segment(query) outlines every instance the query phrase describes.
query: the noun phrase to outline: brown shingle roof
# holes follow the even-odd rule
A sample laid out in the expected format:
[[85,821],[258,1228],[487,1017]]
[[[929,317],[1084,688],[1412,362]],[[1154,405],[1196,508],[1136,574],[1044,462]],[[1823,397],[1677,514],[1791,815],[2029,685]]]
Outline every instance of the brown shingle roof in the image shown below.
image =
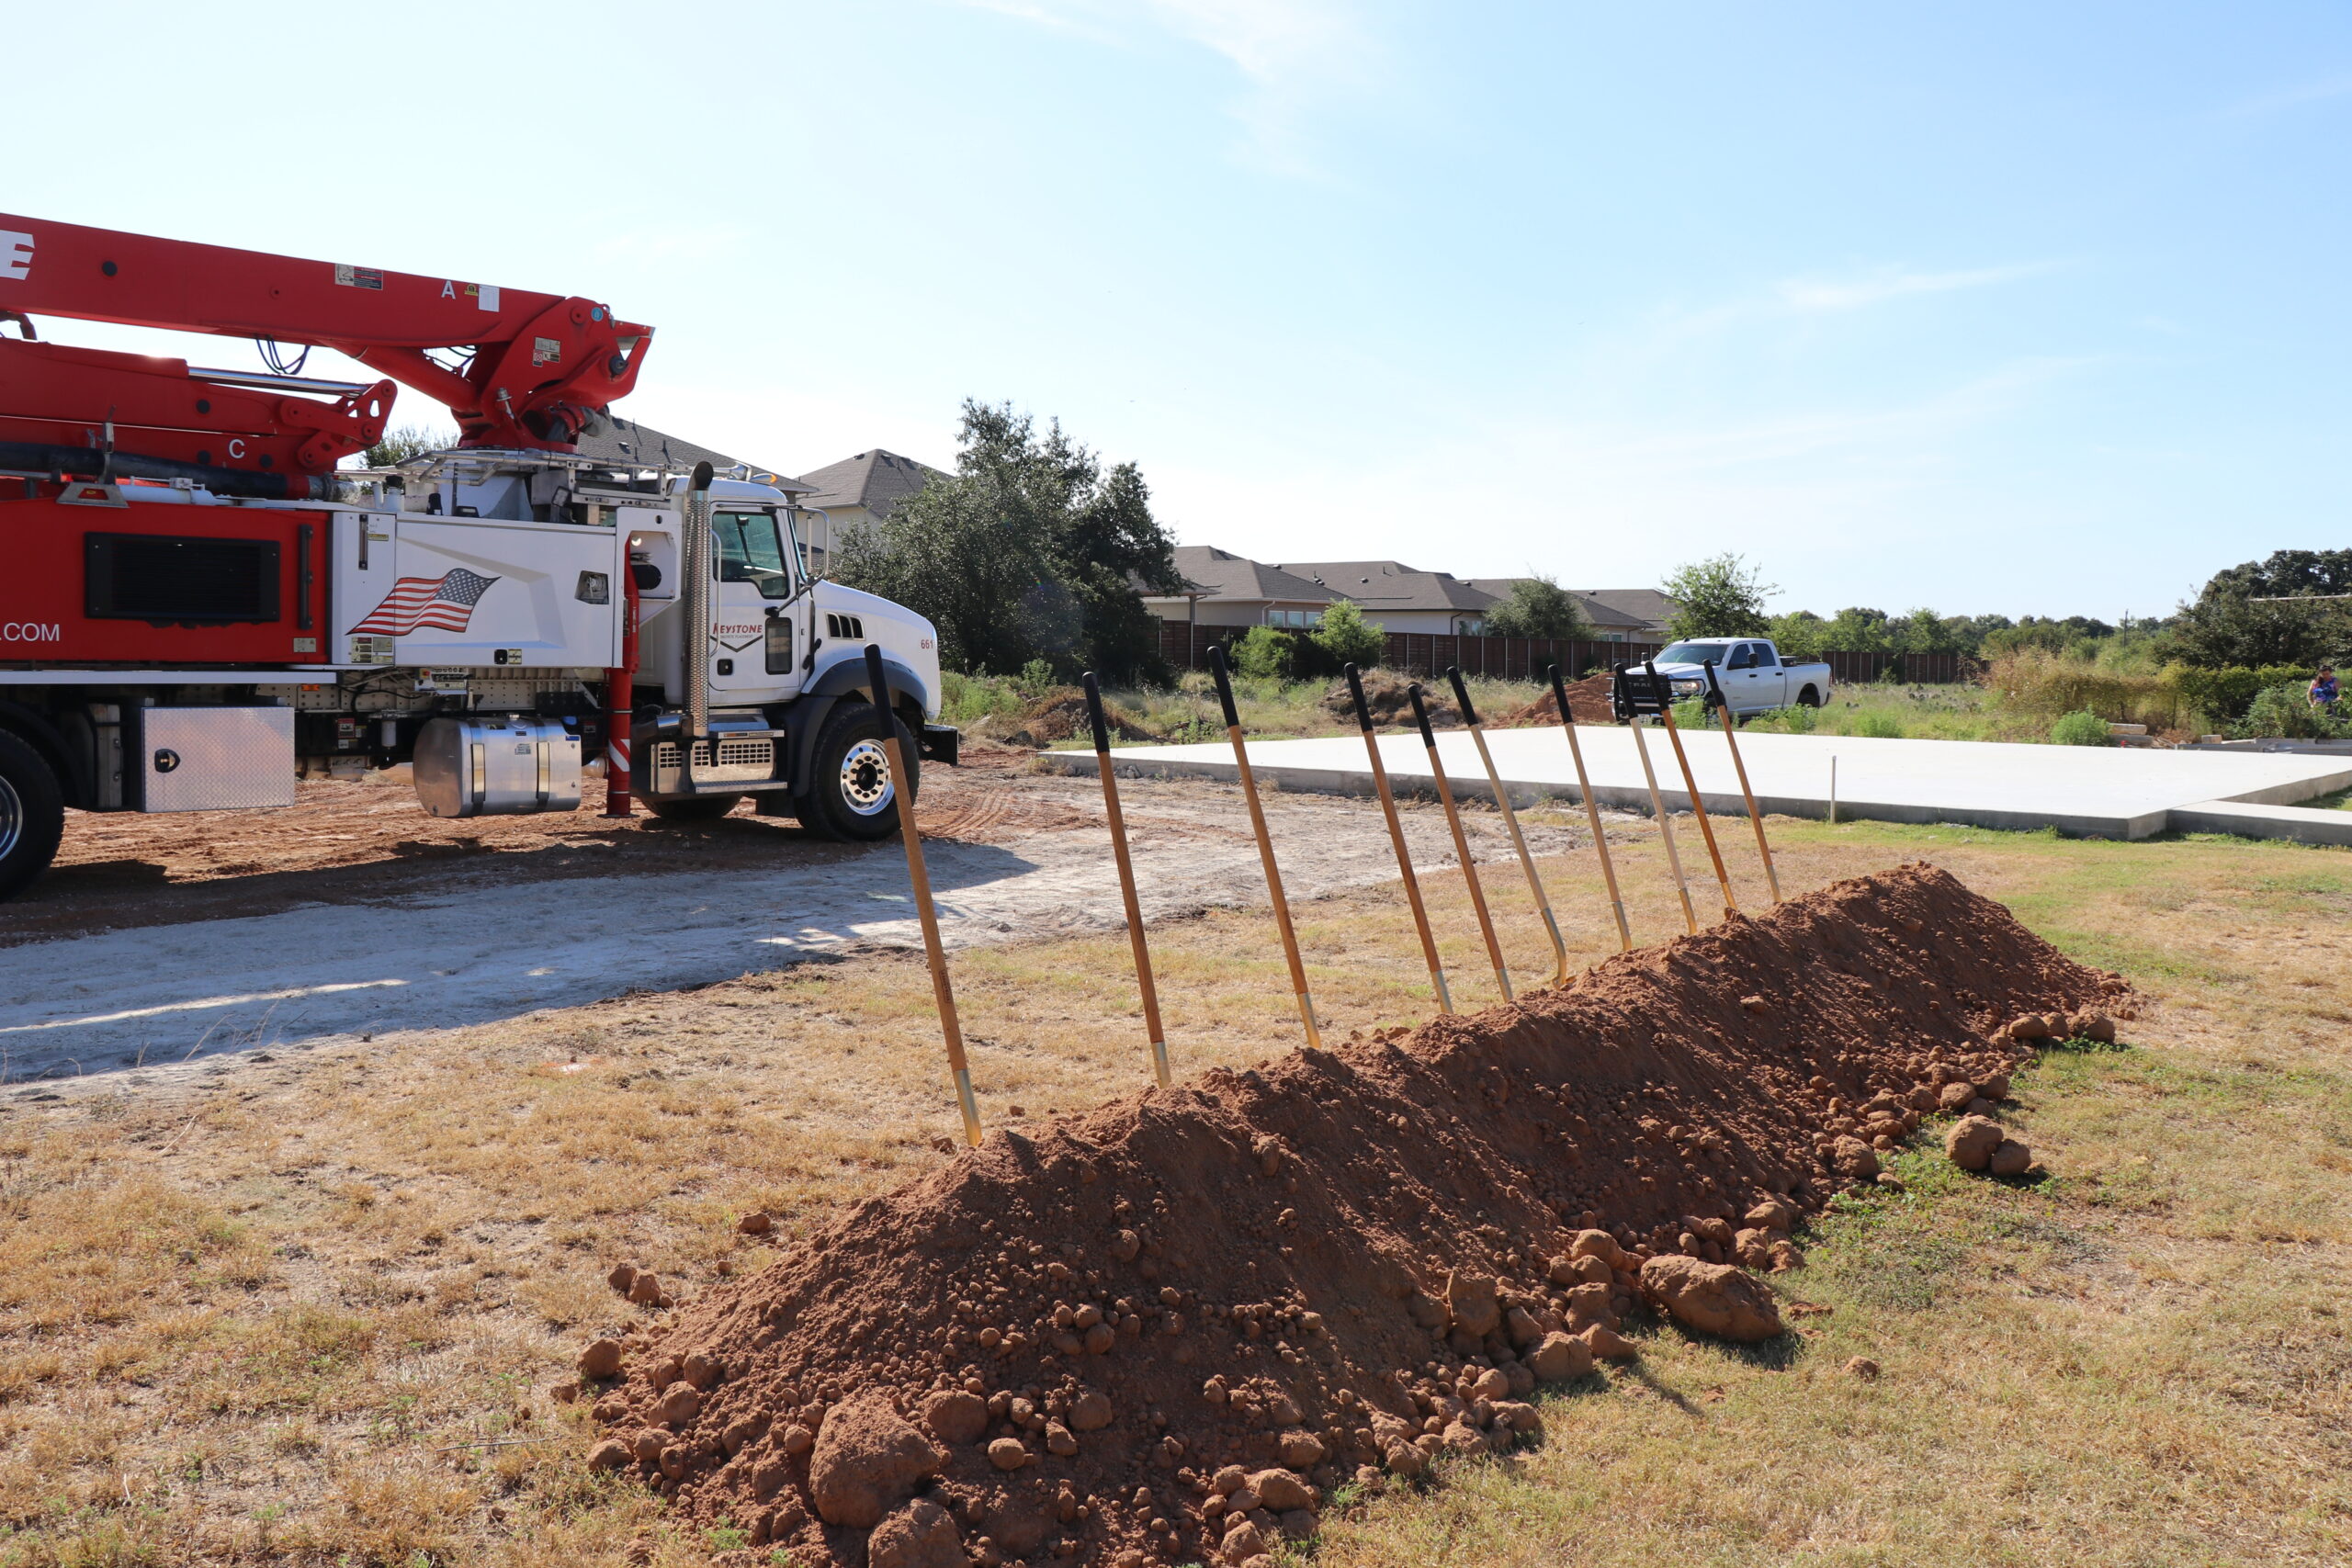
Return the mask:
[[1448,573],[1425,571],[1391,560],[1282,563],[1280,570],[1321,584],[1334,597],[1346,597],[1368,610],[1480,612],[1492,605],[1498,597]]
[[933,479],[948,477],[944,471],[899,455],[877,447],[803,475],[800,482],[813,490],[806,503],[819,508],[861,506],[876,516],[885,516],[900,502],[923,490]]
[[690,470],[697,462],[709,461],[720,477],[732,477],[730,470],[743,467],[750,479],[796,492],[808,488],[801,481],[740,460],[729,456],[620,417],[612,420],[609,431],[600,435],[584,435],[576,443],[580,455],[601,462],[680,472]]
[[1325,604],[1339,596],[1313,583],[1273,567],[1211,547],[1183,545],[1173,552],[1179,572],[1203,592],[1202,603],[1263,603]]

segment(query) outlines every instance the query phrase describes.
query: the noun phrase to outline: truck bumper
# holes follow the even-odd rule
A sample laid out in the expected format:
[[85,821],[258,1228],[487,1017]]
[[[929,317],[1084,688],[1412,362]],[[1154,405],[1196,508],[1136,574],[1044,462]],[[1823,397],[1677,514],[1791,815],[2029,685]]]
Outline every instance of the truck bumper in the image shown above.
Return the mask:
[[960,733],[956,727],[926,723],[922,727],[918,745],[919,753],[922,760],[939,762],[951,767],[957,764]]

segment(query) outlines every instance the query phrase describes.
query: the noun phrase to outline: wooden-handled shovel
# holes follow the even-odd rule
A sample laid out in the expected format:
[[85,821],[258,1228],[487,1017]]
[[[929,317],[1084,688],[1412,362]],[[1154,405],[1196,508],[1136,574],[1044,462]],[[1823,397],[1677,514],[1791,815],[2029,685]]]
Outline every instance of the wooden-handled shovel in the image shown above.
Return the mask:
[[1725,917],[1736,916],[1738,912],[1727,873],[1678,728],[1671,715],[1670,691],[1656,671],[1654,661],[1644,661],[1662,721],[1686,784],[1686,791],[1718,879]]
[[1378,746],[1358,666],[1351,661],[1343,667],[1368,753],[1374,786],[1393,843],[1406,895],[1416,926],[1441,1012],[1451,1014],[1453,1010],[1441,957],[1432,933],[1401,823]]
[[1426,709],[1423,688],[1417,682],[1408,685],[1408,695],[1461,863],[1472,905],[1504,1000],[1513,1000],[1513,993],[1508,971],[1461,819],[1439,753]]
[[1621,951],[1631,951],[1630,928],[1598,807],[1590,785],[1564,682],[1558,665],[1548,665],[1548,674],[1578,780],[1579,787],[1621,940]]
[[1737,716],[1733,712],[1716,674],[1716,664],[1711,660],[1702,661],[1712,695],[1724,717],[1726,744],[1739,782],[1747,811],[1755,834],[1772,899],[1776,903],[1782,899],[1776,871],[1764,828],[1736,741]]
[[1459,666],[1449,666],[1446,672],[1487,774],[1532,893],[1555,951],[1556,964],[1554,984],[1557,987],[1567,983],[1569,965],[1567,949],[1505,787],[1495,764]]
[[1107,816],[1156,1077],[1163,1089],[1171,1084],[1170,1069],[1138,895],[1110,752],[1109,735],[1096,675],[1089,671],[1082,675],[1082,686],[1089,711]]
[[902,783],[909,777],[899,741],[881,649],[869,642],[865,651],[869,682],[893,785],[893,797],[952,1076],[958,1099],[967,1144],[977,1146],[983,1138],[967,1061],[956,1007],[946,964],[912,801]]
[[1223,648],[1212,643],[1206,650],[1237,764],[1239,781],[1257,840],[1275,918],[1309,1047],[1320,1047],[1321,1041],[1313,1002],[1264,814],[1256,789],[1230,682],[1229,671]]

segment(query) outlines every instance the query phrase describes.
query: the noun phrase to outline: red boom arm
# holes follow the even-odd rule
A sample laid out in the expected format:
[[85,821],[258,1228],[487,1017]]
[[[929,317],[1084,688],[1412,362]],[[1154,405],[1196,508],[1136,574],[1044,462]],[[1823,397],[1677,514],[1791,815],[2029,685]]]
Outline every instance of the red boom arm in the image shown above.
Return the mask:
[[[580,299],[108,231],[0,213],[0,317],[47,315],[332,347],[446,403],[459,423],[461,446],[569,451],[592,415],[632,389],[652,330],[616,320],[607,306]],[[390,383],[345,389],[334,404],[226,390],[179,361],[0,340],[0,442],[86,448],[108,445],[179,463],[318,475],[379,437],[393,396]],[[469,355],[461,369],[444,368],[424,352],[437,347]]]

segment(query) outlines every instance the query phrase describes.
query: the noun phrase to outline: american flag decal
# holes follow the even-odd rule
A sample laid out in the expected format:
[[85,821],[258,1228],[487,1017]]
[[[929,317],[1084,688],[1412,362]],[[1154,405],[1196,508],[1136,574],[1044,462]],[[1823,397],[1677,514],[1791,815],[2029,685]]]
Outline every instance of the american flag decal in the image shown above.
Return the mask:
[[460,634],[467,630],[473,609],[498,579],[455,568],[439,578],[401,577],[380,604],[368,616],[350,628],[351,635],[372,634],[403,637],[424,627]]

